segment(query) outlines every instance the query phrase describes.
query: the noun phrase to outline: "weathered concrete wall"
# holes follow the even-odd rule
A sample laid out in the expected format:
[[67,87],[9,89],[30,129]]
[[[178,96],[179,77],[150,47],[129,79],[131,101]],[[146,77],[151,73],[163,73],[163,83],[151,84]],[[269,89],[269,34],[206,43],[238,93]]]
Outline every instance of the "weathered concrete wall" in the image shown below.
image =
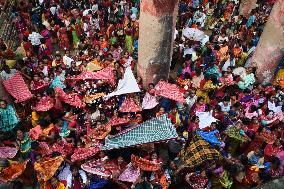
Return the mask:
[[240,3],[239,14],[244,16],[247,17],[248,17],[250,13],[252,10],[253,9],[256,7],[257,0],[241,0]]
[[284,10],[284,0],[277,0],[274,5],[272,11],[266,24],[264,30],[262,34],[259,42],[252,58],[252,64],[257,66],[257,76],[260,82],[266,83],[270,81],[276,68],[284,54]]
[[142,77],[144,87],[147,87],[148,84],[152,82],[156,82],[162,79],[168,79],[172,54],[176,19],[178,11],[178,0],[141,0],[140,10],[139,27],[139,40],[138,63],[138,75]]

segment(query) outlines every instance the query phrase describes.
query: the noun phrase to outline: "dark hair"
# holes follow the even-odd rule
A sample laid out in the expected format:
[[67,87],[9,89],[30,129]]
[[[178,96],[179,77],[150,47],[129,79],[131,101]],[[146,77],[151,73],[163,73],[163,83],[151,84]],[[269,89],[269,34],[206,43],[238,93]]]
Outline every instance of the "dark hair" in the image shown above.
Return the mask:
[[200,100],[205,100],[204,97],[198,97],[197,100],[198,103]]
[[225,96],[223,99],[223,101],[228,102],[230,101],[230,97],[229,96]]

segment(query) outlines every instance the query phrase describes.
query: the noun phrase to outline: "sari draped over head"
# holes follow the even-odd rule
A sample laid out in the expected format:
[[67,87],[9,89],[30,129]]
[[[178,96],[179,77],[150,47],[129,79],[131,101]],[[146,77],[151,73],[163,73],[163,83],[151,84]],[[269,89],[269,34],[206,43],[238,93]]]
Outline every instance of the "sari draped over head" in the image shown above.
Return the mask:
[[215,76],[218,80],[222,75],[218,67],[216,66],[218,65],[213,65],[215,66],[209,67],[207,68],[205,72],[205,75],[210,76]]
[[65,89],[66,87],[62,81],[61,82],[60,76],[59,78],[58,76],[54,78],[49,87],[49,88],[53,88],[53,89],[57,87],[62,88],[60,89]]
[[230,176],[228,171],[226,170],[225,169],[223,173],[222,173],[220,178],[219,179],[220,182],[224,188],[231,188],[231,187],[233,183],[232,178]]
[[71,27],[72,31],[73,45],[74,48],[76,49],[78,46],[79,40],[76,29],[77,29],[76,26],[77,25],[72,25]]
[[39,180],[44,181],[44,182],[49,180],[55,173],[56,172],[63,161],[64,160],[62,156],[57,156],[59,157],[52,158],[46,161],[40,162],[35,162],[34,167],[35,171],[37,172],[37,176]]
[[8,132],[12,130],[17,126],[19,122],[19,117],[18,119],[17,114],[15,110],[11,105],[7,105],[6,109],[0,108],[0,131],[3,132]]
[[26,167],[28,161],[23,161],[25,162],[14,162],[8,167],[3,169],[0,174],[0,182],[4,182],[4,183],[13,181],[14,180],[22,174]]
[[133,52],[133,37],[130,35],[126,34],[125,37],[125,46],[128,52],[131,53]]

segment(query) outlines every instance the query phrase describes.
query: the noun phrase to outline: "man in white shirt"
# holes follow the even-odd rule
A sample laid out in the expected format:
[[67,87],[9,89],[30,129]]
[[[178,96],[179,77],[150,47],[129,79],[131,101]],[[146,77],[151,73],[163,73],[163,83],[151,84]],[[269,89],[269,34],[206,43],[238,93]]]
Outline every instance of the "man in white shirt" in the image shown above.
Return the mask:
[[60,7],[61,6],[57,5],[54,4],[50,9],[50,11],[52,14],[53,15],[57,14],[58,15]]
[[42,36],[38,33],[36,32],[32,32],[30,35],[29,33],[28,40],[30,40],[33,46],[33,48],[36,54],[38,54],[39,48],[39,47],[41,44],[41,39],[44,37]]
[[92,14],[92,9],[87,9],[83,11],[83,15],[84,17],[89,14]]
[[184,97],[185,95],[185,99],[187,106],[187,108],[189,111],[196,102],[198,97],[195,95],[195,90],[191,90],[190,92],[185,92]]
[[92,4],[92,12],[95,13],[98,11],[98,4],[96,2],[93,6]]

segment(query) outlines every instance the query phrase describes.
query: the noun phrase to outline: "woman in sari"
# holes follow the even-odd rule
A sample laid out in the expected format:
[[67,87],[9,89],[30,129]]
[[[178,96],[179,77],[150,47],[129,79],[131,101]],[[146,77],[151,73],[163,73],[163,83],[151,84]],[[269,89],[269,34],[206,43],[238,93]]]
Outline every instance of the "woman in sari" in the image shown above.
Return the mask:
[[70,44],[68,36],[66,27],[63,27],[58,30],[58,31],[59,47],[63,49],[68,50],[70,49]]
[[44,37],[46,46],[49,52],[52,52],[53,49],[52,44],[52,40],[51,35],[49,31],[45,26],[44,28],[41,32],[41,35]]
[[16,111],[13,107],[12,105],[6,104],[8,103],[4,100],[0,100],[0,131],[3,132],[12,132],[19,123],[19,119],[17,115]]
[[66,188],[64,184],[57,179],[56,177],[52,177],[47,184],[46,183],[45,189],[64,189]]
[[71,24],[70,29],[72,33],[73,44],[73,48],[77,49],[79,44],[79,39],[77,29],[78,27],[74,20],[70,22],[73,24]]
[[225,133],[227,136],[228,137],[226,143],[228,147],[228,152],[233,156],[237,155],[236,154],[236,152],[239,146],[240,142],[245,142],[249,139],[242,128],[242,124],[241,122],[237,122],[234,126],[229,127],[225,132]]
[[18,147],[21,154],[21,157],[25,159],[29,158],[29,156],[30,154],[32,141],[29,135],[29,133],[24,133],[23,131],[19,130],[17,132],[16,146]]
[[203,97],[198,97],[196,103],[192,106],[191,111],[191,113],[189,114],[194,115],[198,112],[205,112],[207,107],[207,106]]
[[133,39],[132,34],[133,32],[131,28],[127,28],[125,31],[125,47],[130,54],[133,52]]

